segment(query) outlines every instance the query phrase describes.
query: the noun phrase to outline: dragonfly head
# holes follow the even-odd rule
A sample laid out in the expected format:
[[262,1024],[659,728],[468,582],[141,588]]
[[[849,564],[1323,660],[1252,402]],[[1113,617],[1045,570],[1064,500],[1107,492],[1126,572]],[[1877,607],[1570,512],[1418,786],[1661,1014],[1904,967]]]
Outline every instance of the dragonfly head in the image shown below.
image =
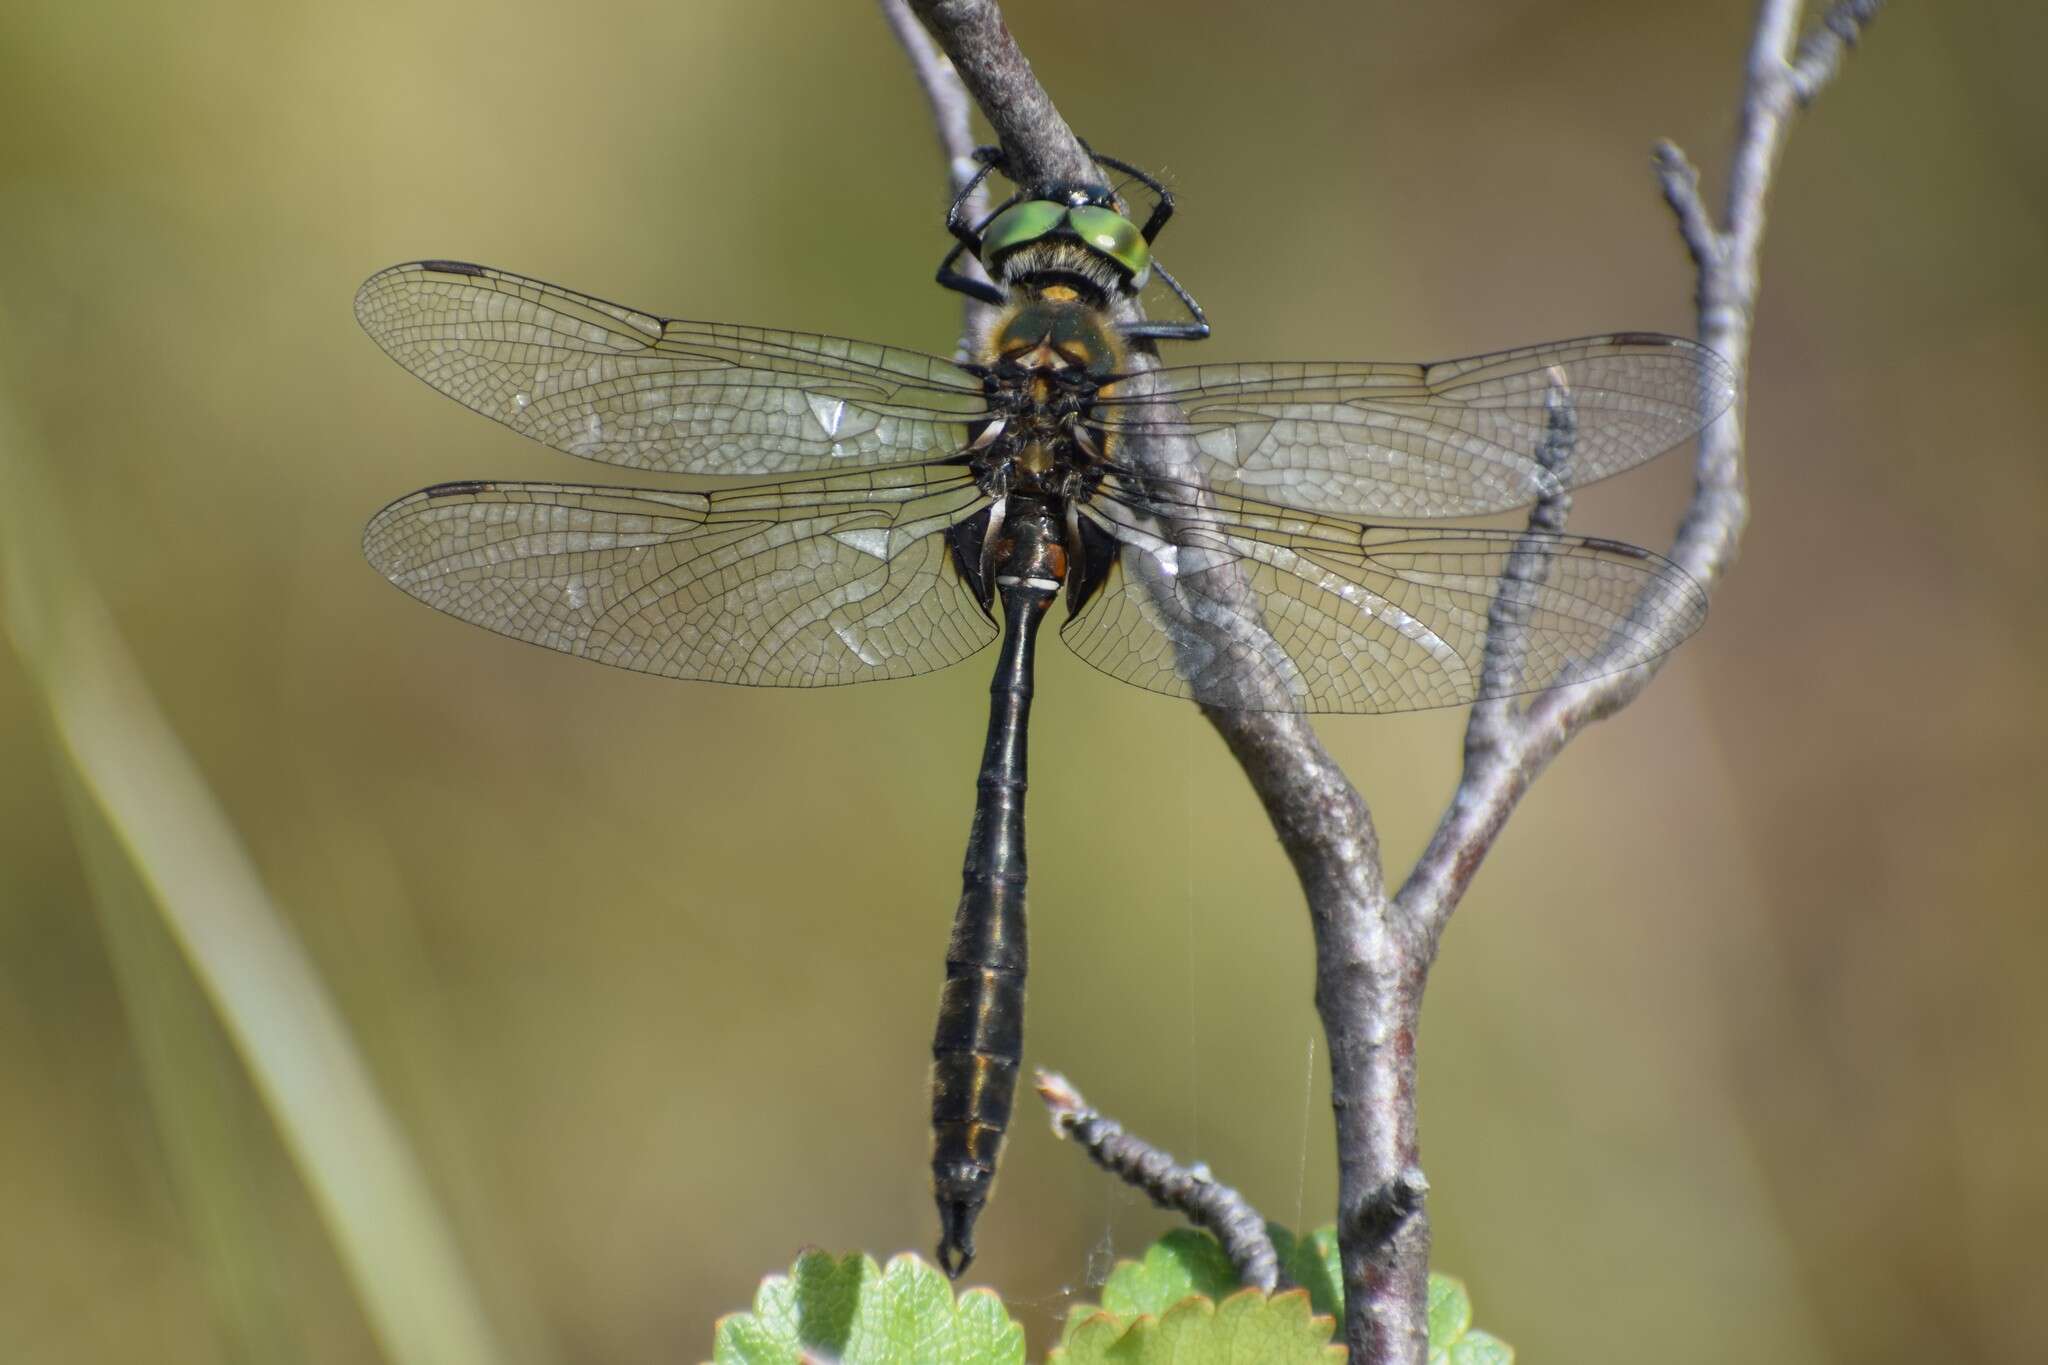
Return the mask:
[[1057,198],[1036,198],[1017,203],[996,216],[981,233],[981,261],[992,277],[1015,283],[1056,270],[1083,274],[1105,294],[1142,291],[1151,274],[1150,247],[1138,226],[1122,213],[1107,191],[1074,189]]

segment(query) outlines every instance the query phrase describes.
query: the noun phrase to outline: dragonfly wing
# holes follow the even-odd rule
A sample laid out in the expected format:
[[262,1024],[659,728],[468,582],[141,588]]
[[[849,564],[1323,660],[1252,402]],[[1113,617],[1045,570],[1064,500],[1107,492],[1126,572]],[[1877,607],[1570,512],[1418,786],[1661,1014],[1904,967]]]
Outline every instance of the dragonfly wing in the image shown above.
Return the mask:
[[970,478],[950,469],[888,470],[701,494],[524,482],[472,482],[435,486],[393,503],[373,517],[364,534],[365,556],[394,584],[441,611],[508,636],[612,665],[667,677],[774,686],[823,686],[924,673],[964,659],[994,638],[996,630],[952,567],[944,529],[983,500]]
[[[1156,517],[1157,507],[1111,497],[1093,500],[1085,511],[1122,543],[1110,580],[1060,632],[1071,648],[1094,667],[1138,686],[1232,709],[1383,713],[1447,706],[1546,688],[1647,663],[1676,646],[1704,621],[1706,596],[1683,570],[1649,551],[1608,540],[1494,530],[1362,527],[1243,499],[1218,498],[1205,520],[1185,511],[1169,522]],[[1524,621],[1518,667],[1488,670],[1483,656],[1491,616],[1508,608]]]
[[1718,354],[1682,338],[1646,332],[1586,338],[1437,363],[1262,362],[1169,368],[1123,381],[1098,403],[1099,424],[1122,438],[1169,437],[1190,440],[1213,487],[1310,510],[1373,518],[1427,519],[1484,515],[1530,504],[1546,494],[1591,483],[1642,463],[1695,434],[1734,401],[1735,376]]
[[985,411],[980,382],[949,361],[905,350],[822,335],[664,318],[501,271],[457,262],[419,262],[390,267],[367,280],[356,295],[356,317],[371,337],[404,368],[458,402],[558,450],[612,465],[687,474],[771,476],[929,460],[954,452],[967,443],[967,421]]

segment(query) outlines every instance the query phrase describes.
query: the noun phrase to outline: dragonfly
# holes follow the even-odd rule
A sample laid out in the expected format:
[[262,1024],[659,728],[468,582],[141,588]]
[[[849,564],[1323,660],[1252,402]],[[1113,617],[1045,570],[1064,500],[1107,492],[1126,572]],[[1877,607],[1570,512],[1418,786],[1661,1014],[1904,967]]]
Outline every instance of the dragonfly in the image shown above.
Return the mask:
[[[968,213],[969,194],[1007,162],[991,148],[946,215],[953,242],[937,280],[988,306],[966,360],[795,330],[673,319],[477,264],[423,259],[374,274],[354,300],[359,323],[400,366],[460,403],[558,451],[646,476],[699,476],[674,487],[475,479],[437,484],[391,503],[369,521],[362,544],[370,564],[415,599],[500,634],[613,666],[671,678],[771,687],[817,687],[926,674],[997,644],[991,703],[931,1057],[931,1160],[941,1265],[956,1278],[975,1256],[974,1226],[990,1197],[1017,1087],[1027,966],[1024,813],[1036,639],[1061,598],[1059,635],[1080,658],[1113,678],[1216,708],[1378,714],[1510,696],[1651,663],[1702,624],[1705,594],[1684,571],[1650,551],[1605,538],[1429,524],[1514,510],[1633,467],[1686,440],[1733,402],[1734,374],[1715,353],[1681,337],[1626,331],[1434,363],[1262,362],[1160,366],[1157,345],[1210,334],[1201,306],[1152,257],[1153,242],[1175,209],[1170,191],[1134,165],[1096,156],[1153,198],[1142,226],[1108,180],[1023,184],[986,214]],[[1130,307],[1156,277],[1180,303],[1185,319],[1149,320]],[[1518,626],[1511,668],[1487,659],[1488,634],[1509,619]]]

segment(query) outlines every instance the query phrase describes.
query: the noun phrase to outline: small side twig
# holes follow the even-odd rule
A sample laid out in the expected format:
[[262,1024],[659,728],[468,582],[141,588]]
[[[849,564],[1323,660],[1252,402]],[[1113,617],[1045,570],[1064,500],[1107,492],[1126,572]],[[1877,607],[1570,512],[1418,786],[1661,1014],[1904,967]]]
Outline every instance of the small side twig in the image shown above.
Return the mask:
[[1806,105],[1832,80],[1848,50],[1857,44],[1864,29],[1875,17],[1884,0],[1843,0],[1831,8],[1818,26],[1803,39],[1791,69],[1794,96],[1802,106]]
[[947,165],[951,193],[957,195],[979,169],[972,155],[975,147],[971,124],[972,103],[950,60],[936,46],[910,10],[905,0],[878,0],[884,17],[911,62],[913,72],[931,107],[934,124]]
[[1503,741],[1518,715],[1515,699],[1526,663],[1527,628],[1553,558],[1542,551],[1546,538],[1564,531],[1571,507],[1570,472],[1578,431],[1577,408],[1564,372],[1553,367],[1545,402],[1546,431],[1535,455],[1540,466],[1556,479],[1551,489],[1534,504],[1527,519],[1527,532],[1510,554],[1491,605],[1480,673],[1482,700],[1476,703],[1468,724],[1467,744],[1494,747]]
[[1120,1124],[1094,1110],[1064,1076],[1041,1069],[1036,1074],[1036,1089],[1049,1110],[1054,1134],[1078,1143],[1098,1165],[1148,1195],[1156,1205],[1178,1213],[1215,1235],[1235,1268],[1241,1283],[1270,1294],[1282,1286],[1276,1250],[1262,1217],[1236,1189],[1217,1183],[1205,1165],[1182,1166],[1169,1154],[1126,1132]]
[[1664,139],[1654,149],[1653,158],[1662,191],[1678,222],[1682,239],[1697,270],[1703,271],[1716,265],[1721,246],[1719,233],[1699,197],[1699,171],[1676,144]]
[[1420,1167],[1411,1166],[1381,1187],[1353,1214],[1351,1226],[1340,1228],[1340,1244],[1347,1236],[1367,1245],[1376,1247],[1390,1242],[1408,1220],[1420,1211],[1430,1186]]
[[[980,169],[973,155],[976,145],[971,122],[973,104],[950,59],[940,51],[904,0],[878,0],[883,16],[909,59],[914,74],[929,103],[948,174],[948,199],[956,197]],[[971,339],[982,333],[989,305],[964,295],[958,359],[967,359]],[[988,198],[985,186],[977,186],[964,205],[968,219],[978,222],[987,211]],[[960,268],[973,277],[987,279],[979,261],[964,256]]]

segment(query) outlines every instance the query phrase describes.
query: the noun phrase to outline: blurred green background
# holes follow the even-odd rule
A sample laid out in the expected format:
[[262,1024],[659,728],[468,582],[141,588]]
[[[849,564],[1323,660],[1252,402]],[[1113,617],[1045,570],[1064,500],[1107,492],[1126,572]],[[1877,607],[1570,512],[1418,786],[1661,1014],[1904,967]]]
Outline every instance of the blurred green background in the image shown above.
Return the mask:
[[[947,352],[958,309],[926,280],[943,247],[941,170],[922,100],[872,6],[823,0],[158,6],[15,0],[0,24],[0,385],[151,688],[328,981],[447,1208],[498,1327],[522,1362],[705,1359],[712,1324],[799,1247],[929,1248],[924,1062],[986,705],[984,664],[885,686],[805,693],[658,682],[516,645],[419,608],[359,561],[360,525],[390,497],[456,476],[617,478],[519,440],[409,380],[355,328],[349,297],[373,269],[419,255],[477,259],[669,313],[837,332]],[[2040,6],[1898,4],[1794,136],[1767,243],[1750,412],[1754,523],[1711,621],[1636,706],[1573,745],[1512,822],[1447,936],[1423,1031],[1423,1134],[1439,1265],[1470,1280],[1482,1322],[1535,1360],[1804,1361],[2020,1360],[2048,1335],[2038,1231],[2048,1213],[2043,663],[2048,187]],[[1691,274],[1646,167],[1653,138],[1676,137],[1720,184],[1750,6],[1479,0],[1431,5],[1041,2],[1009,16],[1055,97],[1082,134],[1169,177],[1183,201],[1162,253],[1218,324],[1201,358],[1437,356],[1621,327],[1689,330]],[[1034,976],[1026,1053],[1183,1158],[1204,1160],[1282,1222],[1325,1222],[1335,1182],[1304,911],[1258,807],[1195,710],[1109,682],[1052,645],[1040,684],[1031,823]],[[222,1294],[220,1210],[180,1177],[134,994],[117,987],[27,672],[0,658],[0,1360],[50,1362],[255,1359]],[[186,1061],[234,1190],[239,1301],[267,1306],[280,1359],[357,1362],[375,1348],[308,1200],[246,1084]],[[972,1278],[1003,1290],[1041,1343],[1086,1279],[1166,1224],[1065,1148],[1024,1108]],[[1455,778],[1462,713],[1319,725],[1373,805],[1394,874],[1418,852]],[[1663,545],[1688,487],[1683,456],[1581,497],[1575,525]]]

